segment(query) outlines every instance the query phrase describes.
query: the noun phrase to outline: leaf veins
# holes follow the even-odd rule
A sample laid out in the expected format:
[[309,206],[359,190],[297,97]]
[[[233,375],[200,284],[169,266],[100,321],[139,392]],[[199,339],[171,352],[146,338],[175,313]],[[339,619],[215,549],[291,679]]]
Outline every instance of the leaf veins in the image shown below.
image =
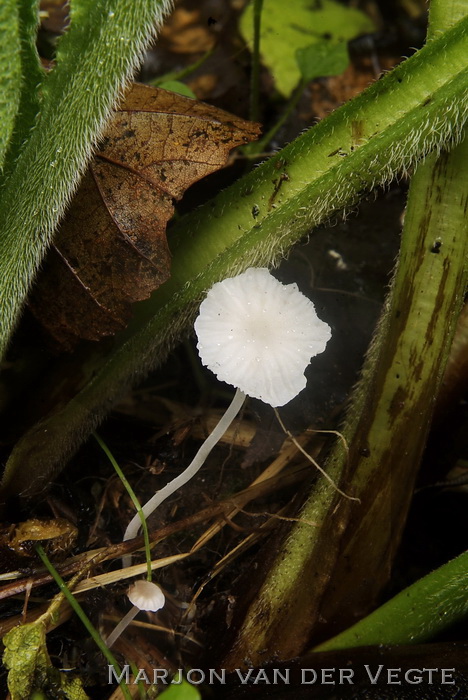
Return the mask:
[[209,105],[159,89],[134,83],[124,102],[111,121],[54,240],[30,301],[31,310],[57,342],[66,349],[72,348],[79,339],[96,340],[114,334],[125,326],[131,314],[131,304],[146,298],[170,277],[170,256],[165,233],[167,223],[173,214],[174,204],[192,184],[226,164],[230,150],[257,138],[260,127]]

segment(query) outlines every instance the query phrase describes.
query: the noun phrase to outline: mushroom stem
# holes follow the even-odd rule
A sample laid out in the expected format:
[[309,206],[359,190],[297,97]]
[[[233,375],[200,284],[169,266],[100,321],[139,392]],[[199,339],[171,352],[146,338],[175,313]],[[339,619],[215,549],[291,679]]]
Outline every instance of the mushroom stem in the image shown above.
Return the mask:
[[[231,403],[218,423],[199,449],[192,461],[186,469],[164,487],[155,493],[142,508],[143,513],[146,518],[153,513],[160,504],[191,479],[200,469],[211,451],[227,430],[232,422],[239,412],[246,398],[245,394],[238,388],[231,402]],[[125,541],[136,537],[141,526],[140,514],[136,514],[130,522],[126,529],[123,539]],[[125,567],[131,565],[131,555],[125,555],[122,560]]]
[[107,647],[110,648],[114,643],[136,616],[140,610],[135,604],[126,614],[120,621],[116,626],[112,632],[105,641]]

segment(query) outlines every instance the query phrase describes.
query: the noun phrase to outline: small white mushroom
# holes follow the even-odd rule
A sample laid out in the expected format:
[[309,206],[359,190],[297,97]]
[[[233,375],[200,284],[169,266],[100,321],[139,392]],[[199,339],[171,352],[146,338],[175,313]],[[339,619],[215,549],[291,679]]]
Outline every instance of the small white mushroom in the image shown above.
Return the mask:
[[197,347],[203,364],[215,373],[218,378],[240,389],[249,396],[257,398],[274,407],[282,406],[292,400],[307,384],[304,372],[312,357],[323,352],[331,335],[330,327],[318,318],[313,303],[299,291],[296,284],[284,285],[271,275],[266,268],[249,268],[244,273],[215,284],[210,290],[201,305],[199,315],[195,322],[195,329],[198,339]]
[[132,584],[127,593],[129,599],[133,606],[117,625],[106,641],[106,645],[110,648],[130,623],[141,610],[156,612],[164,606],[165,602],[165,597],[163,592],[159,586],[151,581],[143,580],[138,580]]
[[153,582],[145,580],[138,580],[132,584],[127,593],[130,602],[140,610],[156,612],[164,606],[165,602],[165,598],[164,594],[159,586]]
[[[247,395],[260,399],[274,407],[282,406],[292,400],[306,385],[304,372],[312,357],[323,352],[331,335],[330,327],[318,318],[313,303],[299,291],[296,284],[284,285],[274,278],[266,268],[249,268],[244,273],[217,283],[211,288],[201,306],[195,325],[198,341],[198,348],[202,362],[221,379],[236,387],[237,391],[225,414],[203,444],[186,470],[155,494],[142,508],[146,518],[168,497],[193,477],[202,466],[210,452],[225,432],[238,413]],[[141,522],[137,513],[126,529],[124,541],[137,536]],[[125,555],[123,562],[125,566],[130,565],[131,557]]]

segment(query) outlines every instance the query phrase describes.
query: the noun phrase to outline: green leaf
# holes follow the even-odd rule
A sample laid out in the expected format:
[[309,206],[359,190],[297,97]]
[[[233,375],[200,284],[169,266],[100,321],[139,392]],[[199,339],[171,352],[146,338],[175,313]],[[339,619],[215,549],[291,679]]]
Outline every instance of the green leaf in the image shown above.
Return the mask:
[[8,679],[8,688],[13,700],[29,700],[33,691],[42,688],[47,679],[47,668],[50,664],[45,638],[45,626],[38,622],[15,627],[3,637],[5,648],[3,660],[5,665],[9,670]]
[[[0,354],[4,350],[20,313],[32,280],[51,241],[53,233],[85,167],[93,147],[124,87],[132,77],[154,32],[171,6],[168,0],[74,0],[71,25],[58,44],[56,65],[44,79],[41,106],[41,119],[23,148],[12,172],[1,193],[0,210],[2,233],[0,240]],[[0,18],[6,14],[6,10],[0,10]]]
[[2,168],[6,152],[11,136],[20,101],[21,87],[21,78],[20,37],[18,8],[15,0],[4,0],[0,4],[0,169]]
[[[5,665],[8,669],[8,686],[11,696],[11,700],[30,700],[50,697],[49,690],[54,693],[54,697],[60,697],[69,700],[88,700],[79,678],[57,670],[51,664],[46,645],[46,638],[45,625],[41,621],[15,627],[3,637],[5,648],[3,659]],[[57,689],[61,691],[60,695],[56,695]]]
[[57,672],[59,675],[59,686],[64,698],[67,700],[89,700],[88,696],[83,689],[81,680],[76,676],[70,676],[64,672]]
[[168,80],[158,84],[158,86],[165,90],[169,91],[191,98],[196,99],[196,95],[194,93],[187,85],[182,82],[175,80]]
[[402,591],[369,615],[341,633],[316,647],[313,651],[327,651],[362,646],[388,644],[412,644],[426,642],[452,625],[465,619],[468,614],[468,596],[467,587],[468,553],[467,551],[429,574]]
[[349,56],[346,42],[340,42],[336,43],[327,39],[314,43],[304,48],[297,49],[296,54],[296,60],[300,70],[303,80],[309,82],[319,77],[332,76],[342,74],[349,64]]
[[[296,51],[326,38],[335,42],[350,40],[361,34],[372,32],[375,28],[371,20],[364,14],[358,10],[346,7],[333,0],[289,0],[286,13],[284,0],[265,0],[261,22],[261,38],[260,53],[265,64],[272,72],[279,92],[288,98],[301,77],[296,60]],[[241,32],[247,42],[252,46],[253,42],[253,4],[250,3],[241,18],[240,26]]]
[[171,230],[172,276],[149,300],[138,305],[132,321],[110,354],[91,358],[79,370],[86,375],[81,388],[66,404],[61,403],[18,441],[9,458],[2,484],[4,494],[31,491],[35,483],[43,485],[101,420],[115,399],[165,358],[175,342],[190,331],[198,305],[205,291],[217,281],[242,271],[249,266],[266,266],[280,260],[293,244],[336,211],[355,203],[362,194],[378,184],[390,181],[397,173],[406,171],[431,150],[447,147],[458,139],[468,112],[468,73],[466,69],[468,22],[466,18],[377,81],[364,92],[338,109],[275,155],[205,204],[180,219]]
[[[386,584],[408,512],[419,463],[425,446],[435,403],[442,380],[467,282],[468,230],[466,216],[468,181],[468,139],[463,131],[466,116],[458,120],[460,143],[450,152],[438,149],[419,164],[411,181],[398,261],[390,290],[347,411],[342,429],[346,449],[336,440],[325,462],[325,472],[362,501],[357,508],[349,509],[323,481],[315,483],[296,523],[284,539],[233,641],[229,664],[234,667],[247,657],[255,665],[265,660],[264,650],[274,648],[277,658],[291,658],[303,652],[303,642],[324,630],[320,620],[326,618],[331,629],[344,624],[377,600]],[[354,646],[415,643],[425,641],[468,613],[467,558],[466,553],[404,591],[339,637],[316,648],[321,651]],[[442,29],[460,16],[465,18],[449,32],[468,24],[466,3],[447,3],[437,0],[430,7],[447,5],[445,15],[438,18]],[[304,594],[303,580],[315,580],[314,588]],[[419,81],[408,81],[408,87],[413,91],[422,85]],[[306,527],[307,522],[320,523],[316,528]],[[434,252],[434,241],[439,241],[441,249]],[[426,45],[426,51],[435,45],[435,39]],[[394,146],[400,142],[395,133]],[[466,35],[463,43],[466,56]]]
[[36,46],[37,31],[39,21],[38,0],[18,0],[20,52],[20,58],[22,78],[20,89],[19,107],[15,122],[12,136],[5,159],[5,175],[11,171],[21,149],[29,137],[39,111],[39,91],[45,73],[41,65]]
[[201,696],[197,688],[183,679],[181,684],[172,685],[159,696],[165,700],[200,700]]

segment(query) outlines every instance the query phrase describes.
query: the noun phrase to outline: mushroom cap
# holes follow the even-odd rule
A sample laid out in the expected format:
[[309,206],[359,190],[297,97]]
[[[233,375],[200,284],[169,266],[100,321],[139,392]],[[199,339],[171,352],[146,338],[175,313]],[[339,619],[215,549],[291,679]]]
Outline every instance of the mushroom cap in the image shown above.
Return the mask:
[[162,608],[165,603],[165,597],[160,587],[155,583],[145,580],[138,580],[132,584],[127,593],[130,602],[141,610],[150,611],[154,612]]
[[299,291],[296,284],[284,285],[271,275],[267,268],[249,268],[244,273],[217,283],[211,288],[201,306],[195,325],[198,341],[197,347],[203,364],[215,373],[218,378],[238,388],[251,397],[257,398],[272,406],[282,406],[294,398],[307,385],[304,372],[312,357],[323,352],[331,335],[331,328],[318,318],[313,303]]

